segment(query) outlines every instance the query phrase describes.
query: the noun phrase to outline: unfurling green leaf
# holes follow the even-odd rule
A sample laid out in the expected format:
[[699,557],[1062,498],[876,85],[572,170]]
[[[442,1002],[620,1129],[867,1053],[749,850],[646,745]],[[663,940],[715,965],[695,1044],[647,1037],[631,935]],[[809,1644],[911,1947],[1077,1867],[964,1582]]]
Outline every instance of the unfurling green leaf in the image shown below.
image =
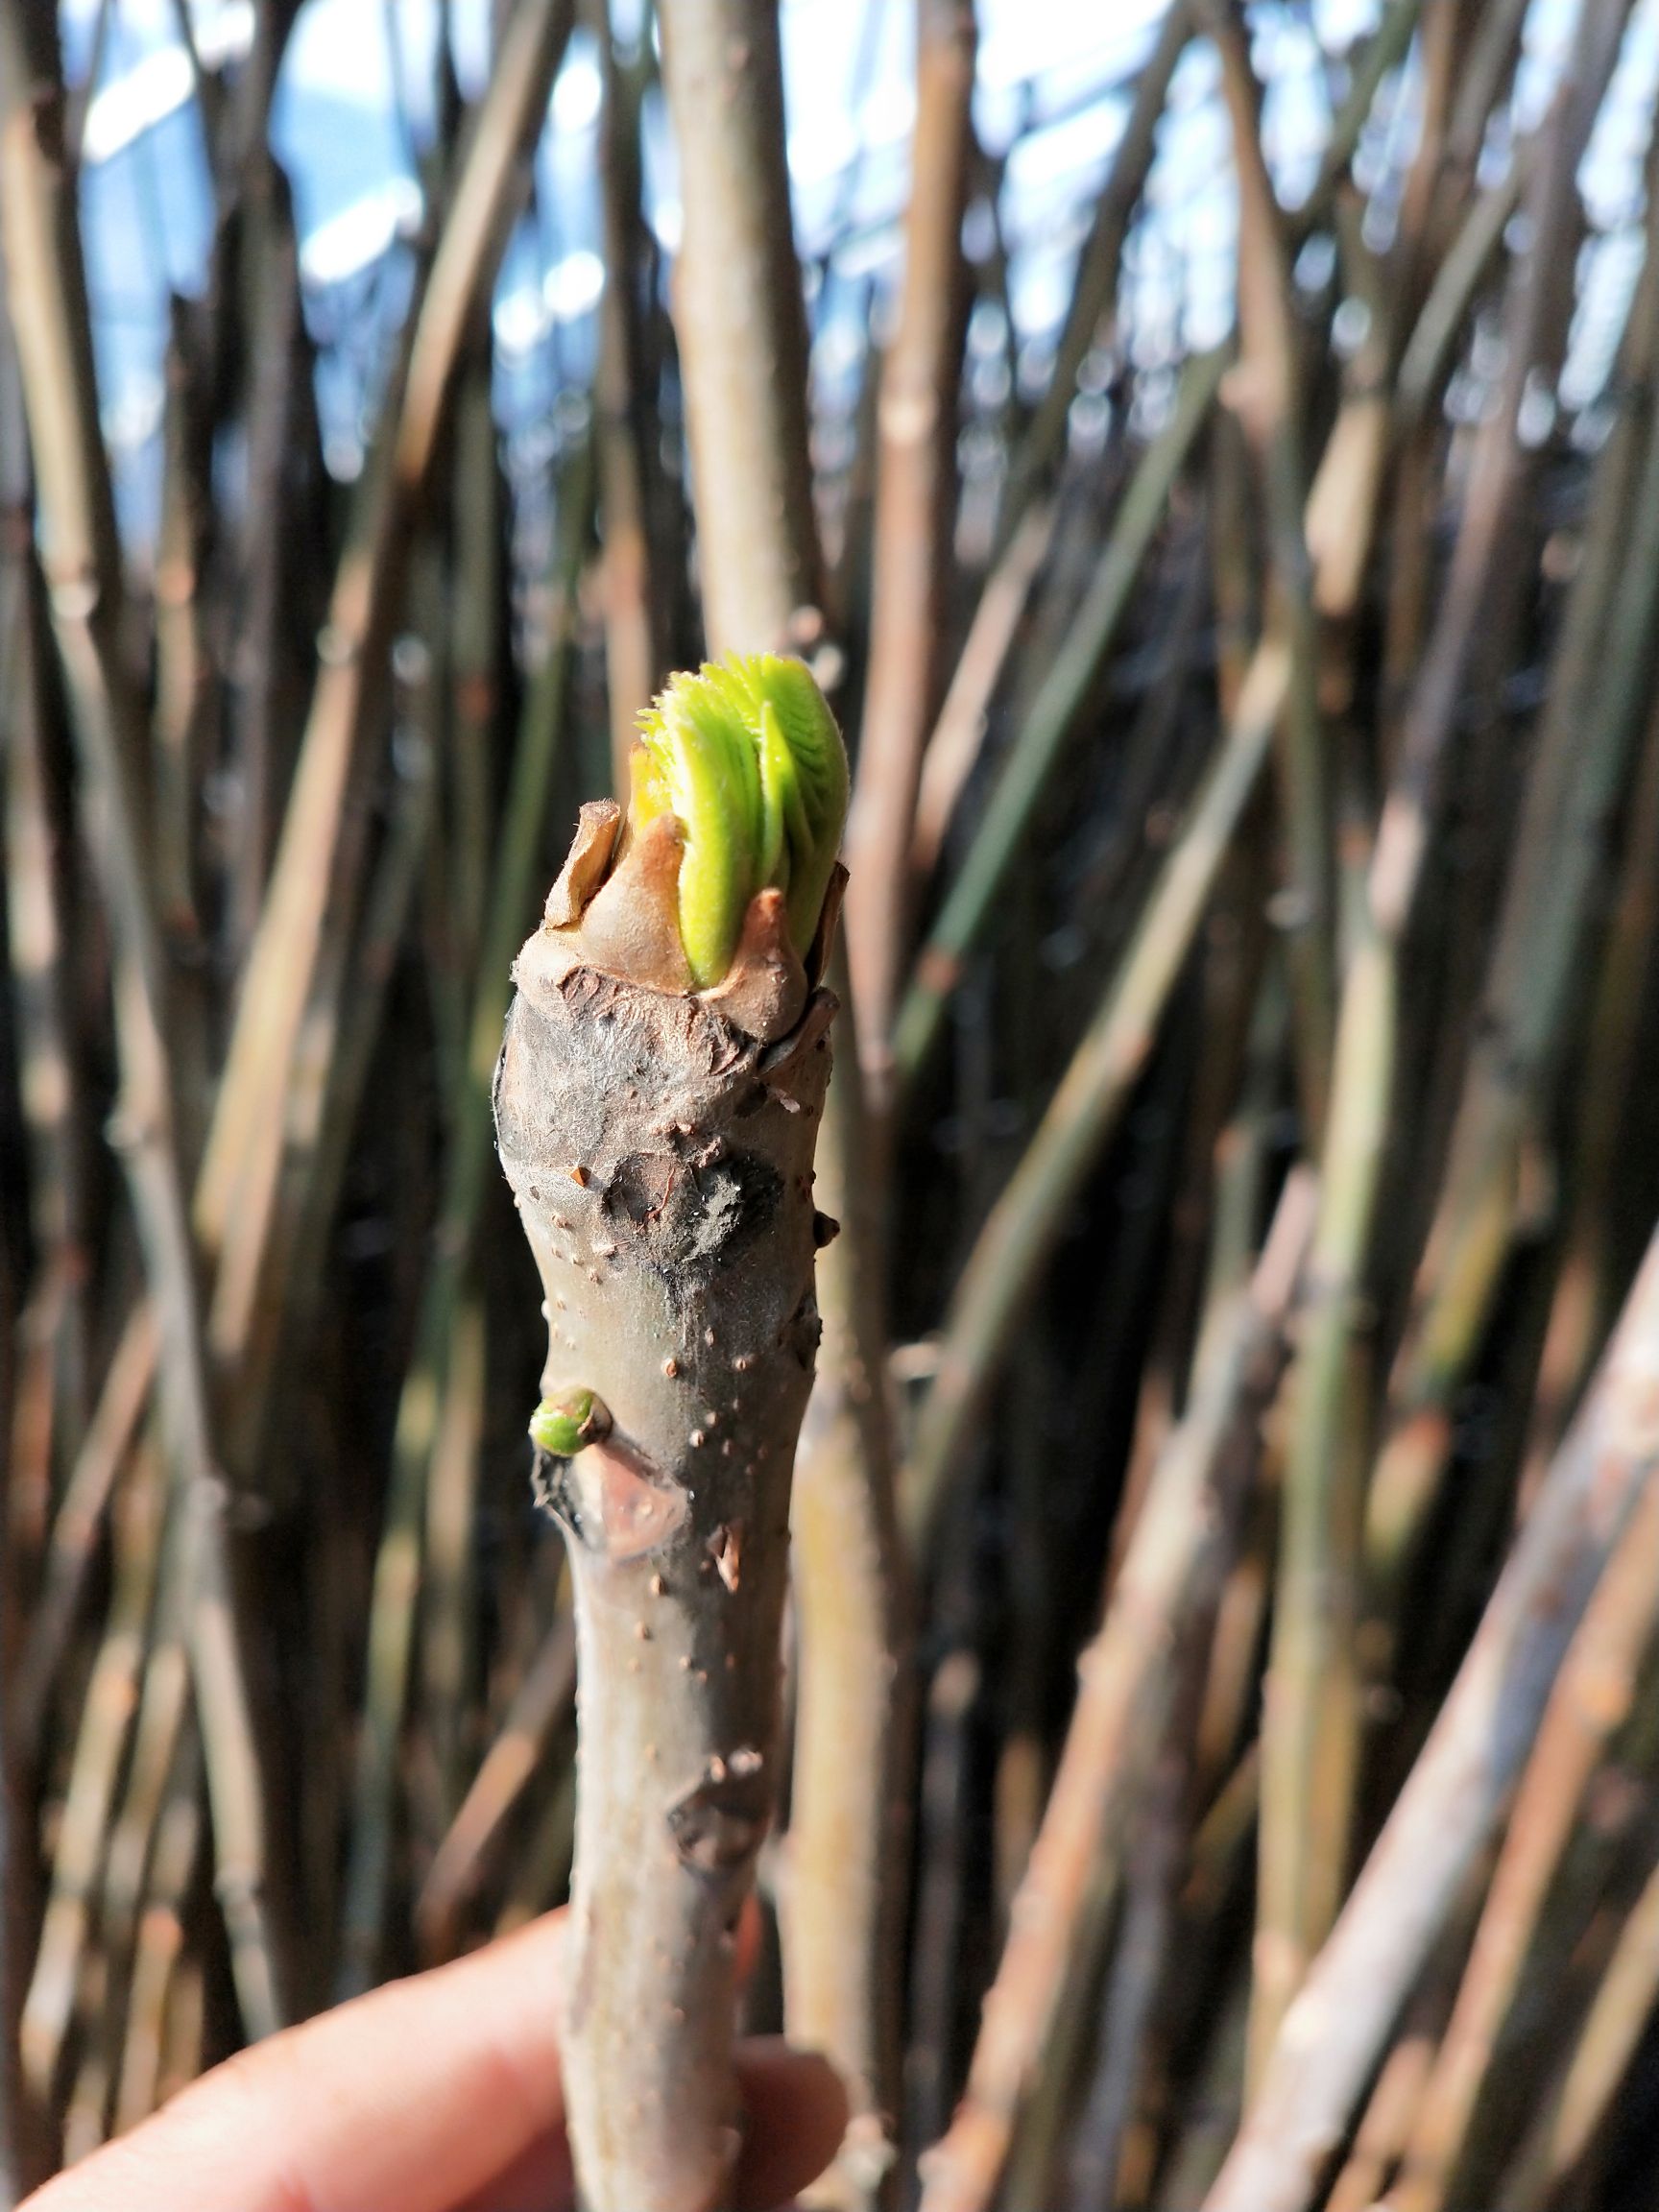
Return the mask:
[[636,830],[665,812],[678,820],[683,845],[679,880],[679,921],[685,955],[699,989],[718,983],[731,967],[749,902],[759,890],[774,886],[783,892],[791,939],[804,957],[811,943],[839,846],[848,799],[848,764],[839,730],[815,680],[800,661],[770,655],[730,658],[675,677],[641,720],[641,737],[634,756],[629,822]]

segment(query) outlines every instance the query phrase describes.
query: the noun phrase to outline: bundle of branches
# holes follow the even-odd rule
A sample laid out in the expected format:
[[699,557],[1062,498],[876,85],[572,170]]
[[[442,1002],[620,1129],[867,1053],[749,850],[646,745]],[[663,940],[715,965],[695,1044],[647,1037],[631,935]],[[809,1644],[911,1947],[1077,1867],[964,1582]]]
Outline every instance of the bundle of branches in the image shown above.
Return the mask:
[[[1320,143],[1292,188],[1280,137],[1299,12],[1177,0],[1145,27],[1052,343],[1022,348],[1006,149],[981,143],[972,0],[920,0],[900,279],[852,390],[809,373],[811,325],[870,264],[854,204],[805,283],[791,229],[778,11],[765,0],[659,0],[653,39],[590,12],[607,271],[591,385],[550,388],[532,459],[503,469],[488,307],[574,23],[568,0],[516,0],[470,107],[441,62],[420,233],[376,309],[393,334],[362,471],[343,493],[326,473],[294,228],[267,122],[294,7],[267,6],[234,66],[191,56],[218,206],[204,291],[173,312],[153,547],[113,496],[76,206],[85,87],[68,88],[50,10],[0,0],[0,442],[7,995],[4,1035],[6,2162],[17,2187],[133,2122],[237,2042],[536,1914],[575,1889],[589,2007],[571,2028],[577,2157],[595,2206],[718,2203],[733,2149],[731,1919],[753,1872],[776,1935],[744,2005],[835,2057],[854,2114],[822,2202],[1223,2208],[1647,2205],[1659,2027],[1659,1157],[1645,1114],[1659,1058],[1659,255],[1651,12],[1618,1],[1389,0],[1356,45],[1318,57]],[[1159,345],[1176,127],[1209,102],[1237,215],[1233,327],[1215,346]],[[853,755],[844,957],[821,916],[834,804],[788,757],[838,762],[802,661],[827,693]],[[709,653],[742,844],[679,742]],[[645,213],[650,130],[665,101],[683,214],[670,287]],[[617,811],[638,715],[663,691],[625,832]]]

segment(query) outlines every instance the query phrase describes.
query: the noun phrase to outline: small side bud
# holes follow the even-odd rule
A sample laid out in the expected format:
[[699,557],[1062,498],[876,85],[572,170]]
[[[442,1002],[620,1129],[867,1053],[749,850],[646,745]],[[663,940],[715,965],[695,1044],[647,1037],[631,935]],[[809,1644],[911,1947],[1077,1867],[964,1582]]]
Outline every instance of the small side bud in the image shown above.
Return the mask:
[[592,1391],[579,1388],[555,1399],[543,1399],[538,1406],[529,1422],[529,1436],[538,1450],[555,1458],[569,1458],[609,1432],[611,1426],[610,1414]]

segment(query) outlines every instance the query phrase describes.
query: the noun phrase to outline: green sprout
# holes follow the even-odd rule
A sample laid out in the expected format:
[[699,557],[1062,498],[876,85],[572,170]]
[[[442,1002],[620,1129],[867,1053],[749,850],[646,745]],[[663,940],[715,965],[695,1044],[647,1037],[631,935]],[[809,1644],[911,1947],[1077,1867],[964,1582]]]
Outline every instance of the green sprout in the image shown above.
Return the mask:
[[536,1448],[556,1458],[569,1458],[608,1431],[610,1420],[591,1390],[576,1389],[556,1400],[544,1399],[539,1404],[529,1422],[529,1434]]
[[678,819],[683,844],[678,888],[681,937],[695,984],[706,989],[721,981],[733,963],[749,901],[768,886],[783,891],[791,941],[804,956],[811,944],[841,839],[848,799],[848,765],[840,732],[816,682],[801,661],[767,654],[728,659],[675,677],[641,720],[641,737],[633,757],[630,823],[637,830],[665,812]]

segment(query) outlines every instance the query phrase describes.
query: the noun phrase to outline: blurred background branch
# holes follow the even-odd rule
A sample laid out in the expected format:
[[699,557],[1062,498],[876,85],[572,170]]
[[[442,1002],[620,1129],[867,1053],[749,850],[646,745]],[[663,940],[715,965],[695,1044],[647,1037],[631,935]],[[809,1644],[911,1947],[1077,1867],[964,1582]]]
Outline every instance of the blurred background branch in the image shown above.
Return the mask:
[[1659,465],[1654,0],[127,0],[0,1],[0,740],[5,744],[0,1140],[3,2187],[9,2200],[283,2017],[483,1940],[564,1897],[572,1839],[572,1631],[556,1542],[527,1494],[536,1302],[490,1149],[489,1081],[509,975],[583,801],[618,787],[637,714],[669,670],[728,648],[802,652],[830,692],[855,757],[836,1076],[820,1149],[822,1352],[794,1490],[786,1796],[750,2016],[830,2050],[853,2085],[854,2127],[817,2199],[836,2205],[1649,2209],[1659,2062],[1659,1709],[1653,1668],[1653,1085],[1659,1074]]

